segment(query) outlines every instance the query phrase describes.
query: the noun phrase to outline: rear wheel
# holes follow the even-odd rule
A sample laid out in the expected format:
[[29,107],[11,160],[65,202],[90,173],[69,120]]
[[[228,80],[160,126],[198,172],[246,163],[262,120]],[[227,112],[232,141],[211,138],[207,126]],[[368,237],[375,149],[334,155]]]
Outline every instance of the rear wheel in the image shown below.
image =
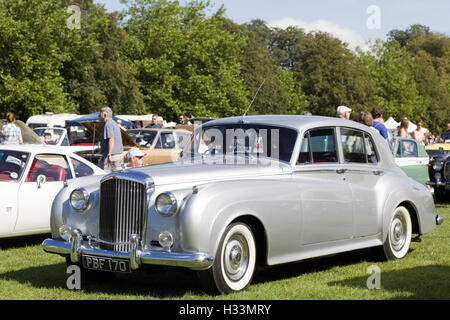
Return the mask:
[[411,218],[408,210],[404,207],[401,206],[396,208],[389,223],[388,234],[385,241],[383,245],[383,249],[385,257],[389,260],[401,259],[405,257],[409,250],[410,244],[411,243],[412,225]]
[[244,290],[251,282],[255,270],[256,260],[256,247],[254,235],[251,230],[246,224],[238,222],[228,226],[223,234],[217,250],[213,265],[210,269],[199,273],[201,281],[207,291],[215,293],[230,293]]

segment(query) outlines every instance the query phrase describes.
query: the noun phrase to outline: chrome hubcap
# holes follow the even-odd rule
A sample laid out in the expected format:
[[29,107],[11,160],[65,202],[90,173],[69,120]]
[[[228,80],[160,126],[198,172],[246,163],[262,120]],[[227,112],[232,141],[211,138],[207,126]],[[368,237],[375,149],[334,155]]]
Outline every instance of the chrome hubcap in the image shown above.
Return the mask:
[[249,259],[249,251],[247,242],[243,236],[239,234],[234,234],[236,235],[231,236],[227,243],[225,247],[223,259],[225,272],[228,278],[233,281],[239,281],[245,274],[247,270]]
[[407,234],[406,222],[404,218],[400,215],[396,215],[393,220],[391,225],[390,232],[390,236],[392,244],[392,248],[396,251],[400,251],[404,246],[406,242]]

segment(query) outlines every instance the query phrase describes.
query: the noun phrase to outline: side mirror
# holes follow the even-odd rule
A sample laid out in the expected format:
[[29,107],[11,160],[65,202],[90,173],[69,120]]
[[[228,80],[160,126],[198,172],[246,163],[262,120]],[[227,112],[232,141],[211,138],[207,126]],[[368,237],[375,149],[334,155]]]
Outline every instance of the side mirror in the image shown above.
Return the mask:
[[46,183],[46,176],[41,174],[41,176],[40,174],[37,178],[37,187],[40,188],[41,188],[44,183]]

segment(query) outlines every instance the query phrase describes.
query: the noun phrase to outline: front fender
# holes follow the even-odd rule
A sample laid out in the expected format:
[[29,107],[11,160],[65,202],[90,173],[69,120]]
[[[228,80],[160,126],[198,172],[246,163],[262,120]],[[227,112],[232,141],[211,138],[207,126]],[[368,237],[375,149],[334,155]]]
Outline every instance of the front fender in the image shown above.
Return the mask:
[[280,179],[279,181],[269,180],[245,180],[214,183],[196,187],[198,191],[193,193],[187,200],[183,211],[180,216],[181,233],[184,250],[205,252],[214,257],[220,240],[227,226],[240,217],[245,216],[252,216],[260,221],[265,231],[269,253],[274,250],[279,254],[291,252],[297,248],[300,242],[301,209],[298,190],[293,182]]
[[[100,181],[103,175],[98,175],[96,176],[83,177],[75,179],[68,180],[65,185],[56,196],[52,205],[50,222],[52,238],[56,239],[59,238],[59,227],[64,224],[68,224],[81,230],[84,234],[88,233],[93,234],[97,234],[99,207],[99,191]],[[87,210],[81,214],[72,208],[70,204],[70,195],[72,191],[81,187],[87,190],[90,195],[90,204]]]

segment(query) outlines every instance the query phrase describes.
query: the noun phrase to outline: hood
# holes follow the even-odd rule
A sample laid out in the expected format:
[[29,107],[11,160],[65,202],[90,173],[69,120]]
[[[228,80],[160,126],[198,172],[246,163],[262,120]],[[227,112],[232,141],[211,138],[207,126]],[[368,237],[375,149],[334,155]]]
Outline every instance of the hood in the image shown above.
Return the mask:
[[[30,128],[29,128],[26,124],[19,120],[15,120],[15,125],[19,127],[21,130],[23,142],[25,144],[38,144],[42,145],[43,144],[43,140]],[[0,120],[0,131],[3,126],[7,124],[7,120]]]
[[[104,122],[98,121],[87,121],[85,122],[79,122],[92,134],[96,133],[95,134],[95,141],[99,141],[101,136],[104,125]],[[122,141],[124,147],[126,147],[130,148],[135,147],[139,148],[139,146],[125,131],[121,129]]]
[[229,180],[250,178],[262,176],[282,174],[291,171],[290,165],[273,160],[265,159],[256,160],[249,164],[225,164],[220,157],[220,163],[212,157],[206,160],[196,159],[195,161],[181,160],[171,163],[142,167],[128,170],[140,171],[152,177],[155,186],[174,184],[190,183],[194,184],[203,183],[220,180]]

